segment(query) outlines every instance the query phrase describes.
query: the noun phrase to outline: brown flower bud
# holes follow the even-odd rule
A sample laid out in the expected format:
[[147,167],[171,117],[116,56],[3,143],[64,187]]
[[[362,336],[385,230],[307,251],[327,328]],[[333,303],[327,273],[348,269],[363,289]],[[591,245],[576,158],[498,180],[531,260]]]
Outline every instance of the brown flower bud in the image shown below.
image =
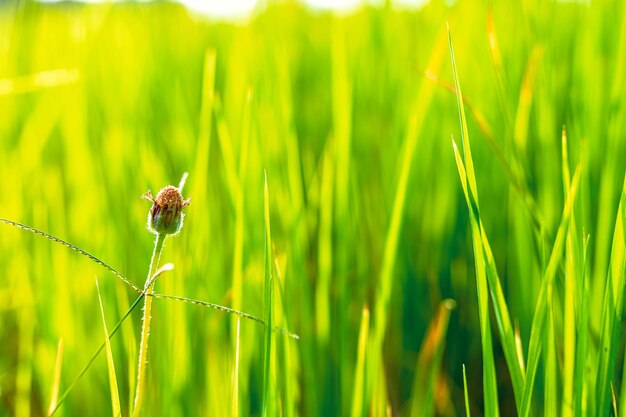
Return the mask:
[[150,190],[141,197],[152,202],[152,206],[149,211],[148,216],[148,226],[149,230],[156,234],[175,234],[179,232],[182,227],[184,215],[181,211],[190,203],[190,199],[184,200],[179,189],[173,186],[167,186],[159,191],[156,198],[152,198]]

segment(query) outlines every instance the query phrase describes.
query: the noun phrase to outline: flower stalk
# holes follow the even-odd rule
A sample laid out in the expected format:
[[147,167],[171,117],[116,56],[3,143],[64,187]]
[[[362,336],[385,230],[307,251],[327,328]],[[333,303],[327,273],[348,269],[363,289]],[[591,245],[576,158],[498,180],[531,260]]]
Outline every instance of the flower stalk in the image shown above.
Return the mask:
[[[181,211],[189,204],[190,200],[184,200],[181,193],[186,177],[185,173],[178,188],[173,186],[164,187],[154,199],[149,191],[141,197],[153,203],[148,214],[148,229],[156,235],[155,243],[146,280],[143,291],[145,295],[152,295],[154,291],[154,281],[153,277],[157,270],[164,242],[167,236],[177,234],[182,228],[184,215]],[[137,383],[133,411],[133,417],[138,417],[141,412],[142,401],[145,393],[146,367],[151,318],[152,296],[147,296],[144,301],[143,318],[138,364]]]

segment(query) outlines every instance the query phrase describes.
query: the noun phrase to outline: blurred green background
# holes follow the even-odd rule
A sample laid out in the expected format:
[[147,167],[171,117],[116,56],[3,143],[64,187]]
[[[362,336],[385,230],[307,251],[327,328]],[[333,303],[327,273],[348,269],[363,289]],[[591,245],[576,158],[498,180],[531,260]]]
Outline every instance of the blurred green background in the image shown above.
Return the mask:
[[[621,1],[594,1],[590,4],[532,0],[496,2],[433,0],[418,11],[368,6],[344,15],[311,11],[296,3],[272,4],[245,21],[223,22],[196,15],[174,3],[40,4],[28,1],[0,3],[0,217],[22,222],[76,244],[143,286],[154,239],[145,228],[148,203],[139,198],[148,188],[155,192],[190,172],[184,194],[192,198],[180,236],[168,239],[161,259],[176,266],[157,281],[157,291],[230,306],[263,318],[264,229],[263,224],[263,177],[267,172],[273,242],[279,271],[276,300],[276,323],[301,336],[297,342],[275,333],[275,413],[282,416],[405,415],[465,416],[462,365],[466,364],[471,415],[483,415],[481,343],[469,217],[455,163],[450,135],[461,141],[446,30],[450,24],[467,112],[483,220],[523,352],[527,352],[535,302],[563,208],[561,129],[566,126],[571,167],[582,161],[581,184],[575,212],[578,235],[591,235],[584,276],[590,280],[589,361],[585,368],[590,392],[594,390],[601,313],[613,233],[626,165],[626,9]],[[109,330],[138,295],[106,270],[60,245],[7,225],[0,225],[0,416],[46,415],[52,395],[59,339],[63,342],[60,391],[70,384],[104,339],[95,280],[99,281]],[[236,401],[232,401],[237,319],[222,312],[170,300],[154,300],[145,415],[233,415],[233,403],[242,415],[261,415],[263,384],[263,325],[242,320]],[[101,355],[58,410],[58,416],[111,415],[111,399],[105,354]],[[129,414],[134,393],[141,314],[138,308],[111,341],[124,416]],[[500,415],[515,415],[516,407],[507,367],[492,318]],[[563,260],[556,277],[553,312],[559,370],[563,360]],[[544,382],[541,364],[531,410],[544,415]],[[619,350],[612,382],[619,395],[623,352]]]

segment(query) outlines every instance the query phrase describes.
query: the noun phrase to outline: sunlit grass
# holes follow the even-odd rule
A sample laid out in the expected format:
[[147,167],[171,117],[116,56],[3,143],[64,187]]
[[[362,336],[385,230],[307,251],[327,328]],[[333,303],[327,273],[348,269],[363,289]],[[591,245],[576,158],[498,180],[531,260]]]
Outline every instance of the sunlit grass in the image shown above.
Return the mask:
[[[626,392],[622,322],[625,277],[626,167],[625,112],[626,7],[617,1],[586,5],[557,2],[509,2],[495,5],[460,0],[453,6],[433,1],[416,12],[370,6],[346,15],[311,11],[291,3],[271,6],[247,21],[234,24],[206,21],[173,3],[57,5],[24,2],[0,7],[0,184],[0,240],[0,415],[89,415],[132,414],[138,382],[138,362],[146,362],[142,415],[326,416],[331,415],[528,415],[605,416],[626,413]],[[154,295],[142,291],[154,242],[145,225],[147,208],[141,193],[175,181],[189,170],[185,196],[192,197],[180,235],[165,241],[161,258],[177,267],[159,277]],[[140,361],[143,298],[153,307],[149,349]],[[15,226],[15,221],[56,236],[56,242]]]

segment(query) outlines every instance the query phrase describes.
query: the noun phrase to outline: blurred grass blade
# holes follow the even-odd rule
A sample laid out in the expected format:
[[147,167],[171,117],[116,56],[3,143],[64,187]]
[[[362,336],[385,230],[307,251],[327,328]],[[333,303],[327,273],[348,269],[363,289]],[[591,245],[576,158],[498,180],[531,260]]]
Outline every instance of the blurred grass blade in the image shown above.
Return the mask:
[[315,293],[315,319],[317,338],[322,346],[327,346],[329,337],[331,317],[330,304],[331,296],[330,292],[333,269],[333,235],[335,231],[333,227],[333,185],[335,181],[335,161],[333,141],[329,139],[323,155],[320,190],[320,199],[324,203],[320,205],[319,214],[318,251],[318,270]]
[[615,224],[609,269],[603,305],[601,343],[599,354],[596,382],[596,415],[601,416],[607,415],[610,410],[610,384],[615,376],[615,366],[618,352],[623,309],[623,302],[626,279],[626,244],[625,239],[626,233],[624,229],[626,225],[626,175],[625,175]]
[[524,387],[524,393],[522,401],[521,414],[522,417],[528,416],[530,412],[532,394],[541,350],[541,342],[544,337],[546,309],[548,304],[547,298],[557,270],[563,249],[567,231],[569,226],[570,216],[572,211],[580,180],[581,170],[580,165],[576,170],[567,197],[551,254],[546,269],[542,278],[542,283],[534,313],[529,344],[526,379]]
[[240,317],[236,317],[236,328],[235,363],[233,371],[232,382],[232,404],[231,408],[233,417],[239,417],[239,384],[240,342],[240,327],[241,321]]
[[57,403],[60,385],[61,374],[63,358],[63,339],[59,339],[57,347],[57,353],[55,365],[55,370],[52,389],[50,404],[48,408],[48,412],[47,415],[50,415],[55,408]]
[[578,336],[576,349],[573,390],[574,388],[574,405],[573,416],[587,415],[587,393],[590,392],[587,368],[588,359],[588,341],[590,333],[589,330],[589,312],[590,292],[588,280],[586,276],[587,272],[587,259],[589,236],[583,238],[582,264],[581,279],[582,277],[581,290],[581,297],[580,318],[577,324],[577,332]]
[[556,352],[556,346],[553,311],[552,286],[549,286],[548,305],[548,329],[545,341],[546,347],[545,382],[545,389],[544,404],[545,408],[544,415],[546,417],[557,417],[557,375]]
[[611,395],[612,403],[611,401],[614,416],[617,417],[619,416],[618,412],[617,401],[615,394],[613,383],[611,381],[610,385],[611,391]]
[[[580,252],[578,248],[579,246],[575,215],[573,213],[567,235],[564,286],[563,325],[563,390],[561,412],[562,417],[571,417],[573,413],[574,398],[573,394],[575,368],[576,344],[576,318],[575,303],[577,286],[584,279],[577,271],[582,271],[583,267],[578,257]],[[564,192],[567,193],[571,185],[571,177],[569,168],[568,147],[566,131],[564,126],[562,132],[562,169]]]
[[363,306],[358,342],[357,359],[355,368],[354,385],[354,389],[352,399],[351,417],[362,417],[365,404],[364,403],[364,389],[365,367],[365,358],[367,350],[370,312],[368,306]]
[[466,370],[465,364],[464,363],[462,367],[463,371],[463,377],[464,395],[465,409],[466,413],[466,417],[471,417],[469,399],[468,387],[467,383]]
[[115,368],[112,350],[107,327],[99,284],[96,278],[96,284],[100,309],[104,332],[105,338],[105,346],[107,363],[111,398],[113,415],[115,417],[121,417],[121,409],[119,393]]
[[[397,255],[397,250],[401,229],[405,202],[408,189],[408,182],[415,150],[418,142],[418,138],[425,121],[425,116],[434,94],[434,88],[431,84],[424,81],[421,85],[418,93],[413,102],[404,140],[401,156],[402,157],[398,181],[395,190],[391,216],[385,240],[383,258],[377,285],[373,319],[374,324],[368,349],[366,372],[370,374],[366,380],[365,397],[365,403],[369,402],[371,397],[376,402],[376,394],[372,391],[382,378],[378,374],[383,367],[379,362],[382,356],[382,346],[387,324],[387,314],[394,280],[393,276]],[[442,64],[445,53],[445,35],[442,30],[434,44],[429,60],[428,68],[434,71],[438,71]]]
[[262,392],[263,416],[267,417],[276,415],[275,400],[275,369],[273,369],[271,360],[272,356],[273,334],[271,330],[273,327],[273,315],[274,309],[273,305],[274,291],[273,287],[274,285],[272,269],[273,264],[272,257],[272,251],[269,204],[269,195],[267,179],[267,174],[265,174],[264,183],[264,218],[265,240],[265,269],[264,292],[265,318],[264,343],[263,356],[264,354],[263,388]]
[[508,92],[506,76],[504,69],[503,61],[493,18],[493,7],[491,4],[488,8],[486,25],[488,38],[490,56],[496,77],[498,97],[501,107],[502,114],[504,115],[505,122],[508,128],[509,127],[512,119],[510,105],[507,100]]
[[435,399],[436,391],[441,370],[441,363],[445,346],[445,338],[451,311],[455,308],[456,304],[455,300],[447,299],[440,303],[435,316],[432,320],[429,328],[426,333],[418,356],[413,383],[411,413],[411,417],[429,416],[434,415],[435,407]]
[[[279,346],[283,349],[280,351],[282,359],[281,364],[283,380],[282,386],[284,393],[282,404],[282,413],[284,417],[293,417],[296,413],[296,399],[298,388],[298,381],[297,367],[293,360],[291,340],[287,337],[283,337]],[[275,311],[275,315],[276,323],[281,323],[285,327],[289,326],[287,318],[287,308],[285,296],[285,285],[281,271],[275,246],[273,246],[273,250],[276,284],[278,288],[279,302],[280,308]]]
[[80,74],[79,70],[75,68],[71,69],[62,68],[60,69],[49,70],[13,78],[0,79],[0,96],[14,94],[26,93],[43,89],[75,83],[78,79]]

